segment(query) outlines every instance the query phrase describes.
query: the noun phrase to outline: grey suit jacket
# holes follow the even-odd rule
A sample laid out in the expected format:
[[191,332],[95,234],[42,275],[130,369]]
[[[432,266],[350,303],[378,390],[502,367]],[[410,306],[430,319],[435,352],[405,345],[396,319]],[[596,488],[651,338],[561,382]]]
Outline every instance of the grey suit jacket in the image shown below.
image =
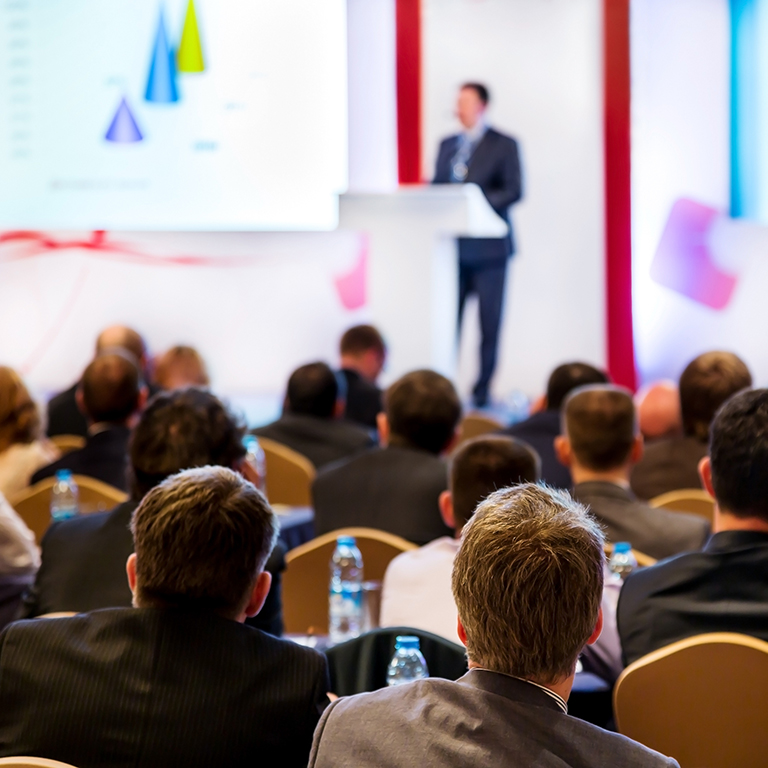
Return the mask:
[[676,762],[621,736],[565,714],[550,696],[532,684],[493,672],[474,669],[455,682],[433,678],[397,687],[340,699],[326,710],[316,730],[309,764],[311,768],[412,768],[443,768],[485,766],[536,766],[540,768],[584,768],[612,766],[627,768],[678,766]]
[[627,541],[637,550],[656,559],[662,559],[684,551],[699,550],[703,547],[710,533],[710,526],[704,518],[693,514],[655,509],[638,500],[631,491],[613,483],[593,481],[576,484],[572,495],[582,503],[589,506],[594,515],[602,525],[610,542]]

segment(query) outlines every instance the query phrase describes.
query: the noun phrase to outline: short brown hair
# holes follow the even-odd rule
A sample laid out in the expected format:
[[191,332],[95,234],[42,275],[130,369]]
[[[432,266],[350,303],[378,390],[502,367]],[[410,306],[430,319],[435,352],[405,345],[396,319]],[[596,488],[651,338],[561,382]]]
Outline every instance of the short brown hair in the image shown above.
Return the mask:
[[277,519],[263,495],[250,483],[229,468],[209,466],[185,471],[171,477],[149,492],[133,514],[131,526],[137,560],[137,605],[161,607],[172,606],[211,612],[234,619],[247,604],[253,586],[275,544],[278,531]]
[[89,418],[95,422],[121,423],[126,421],[138,408],[141,381],[139,369],[129,356],[116,348],[111,352],[107,352],[96,357],[87,367],[80,383],[85,409]]
[[567,492],[528,484],[498,491],[485,499],[465,528],[453,570],[452,587],[460,618],[467,635],[466,647],[470,660],[487,669],[542,683],[552,683],[567,677],[573,672],[579,654],[596,628],[602,595],[604,572],[604,536],[599,526],[583,506],[574,501]]
[[407,445],[438,454],[445,450],[453,436],[461,415],[461,404],[453,384],[445,377],[431,370],[418,370],[405,375],[392,384],[387,390],[384,397],[385,411],[390,427],[390,442],[394,445]]
[[197,350],[190,346],[178,345],[169,349],[158,358],[155,364],[154,375],[155,383],[162,389],[176,389],[186,386],[208,386],[210,382],[205,361]]
[[563,410],[563,428],[569,439],[574,454],[581,465],[593,471],[606,471],[623,465],[629,457],[638,429],[634,404],[630,391],[611,385],[591,385],[576,389],[566,399]]
[[473,514],[478,504],[497,490],[521,483],[536,483],[540,478],[540,460],[538,454],[527,444],[507,436],[481,436],[463,443],[451,457],[449,479],[456,530],[460,530]]
[[17,443],[29,443],[38,438],[40,434],[40,418],[38,409],[23,381],[13,369],[2,366],[0,370],[0,452]]
[[373,325],[358,325],[350,328],[342,335],[340,343],[340,353],[343,355],[359,355],[369,350],[373,350],[382,356],[386,354],[386,346],[380,333]]
[[679,380],[680,400],[684,432],[702,442],[708,441],[710,425],[719,407],[735,393],[752,386],[752,377],[745,363],[732,352],[712,351],[700,355],[690,362],[683,372]]

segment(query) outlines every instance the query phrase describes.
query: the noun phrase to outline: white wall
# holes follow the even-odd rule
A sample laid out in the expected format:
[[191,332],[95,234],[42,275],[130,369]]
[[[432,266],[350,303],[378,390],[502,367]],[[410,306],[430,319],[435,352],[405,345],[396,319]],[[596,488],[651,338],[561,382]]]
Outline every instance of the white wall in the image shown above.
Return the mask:
[[[602,366],[605,362],[604,294],[604,237],[601,2],[597,0],[423,0],[424,152],[423,178],[431,178],[439,139],[458,130],[453,111],[457,87],[466,80],[478,80],[489,85],[493,101],[489,116],[493,126],[516,137],[520,143],[524,176],[524,200],[512,209],[519,251],[511,263],[498,371],[493,392],[502,397],[515,387],[531,394],[541,392],[551,369],[563,361],[581,359]],[[467,393],[477,370],[478,333],[474,310],[469,312],[462,345],[460,384]]]

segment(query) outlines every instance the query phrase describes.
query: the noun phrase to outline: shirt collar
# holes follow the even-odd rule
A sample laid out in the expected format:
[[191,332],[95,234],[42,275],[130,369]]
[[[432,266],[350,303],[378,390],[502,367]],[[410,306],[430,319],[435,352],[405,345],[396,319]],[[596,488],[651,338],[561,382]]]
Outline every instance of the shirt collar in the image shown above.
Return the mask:
[[465,129],[462,133],[465,140],[471,143],[476,143],[480,141],[488,129],[488,125],[484,116],[481,116],[477,123],[471,129]]
[[539,689],[553,700],[558,707],[564,714],[568,714],[568,707],[566,702],[560,695],[548,688],[532,681],[517,677],[506,673],[493,671],[480,667],[471,668],[483,672],[499,675],[521,682]]

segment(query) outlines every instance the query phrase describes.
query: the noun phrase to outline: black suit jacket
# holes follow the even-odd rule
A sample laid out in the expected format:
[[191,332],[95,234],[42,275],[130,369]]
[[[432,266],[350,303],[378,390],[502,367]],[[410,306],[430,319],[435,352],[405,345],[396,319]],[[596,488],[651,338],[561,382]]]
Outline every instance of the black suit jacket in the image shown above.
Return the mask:
[[43,479],[54,475],[58,469],[69,469],[74,474],[85,475],[102,481],[121,490],[128,491],[127,469],[128,463],[128,442],[130,434],[128,427],[115,425],[101,431],[92,436],[88,436],[86,444],[82,449],[69,452],[56,461],[37,471],[32,477],[30,483],[34,484]]
[[644,454],[640,461],[633,469],[630,482],[633,491],[639,498],[650,499],[667,492],[681,489],[702,488],[697,466],[701,459],[707,455],[708,445],[692,437],[674,437],[649,442],[646,446]]
[[[481,188],[493,209],[506,221],[510,231],[504,238],[459,238],[459,248],[460,262],[466,265],[489,266],[502,263],[515,252],[514,237],[508,207],[522,197],[522,184],[518,145],[514,139],[489,127],[474,151],[468,164],[467,183],[475,183]],[[461,136],[457,135],[446,138],[441,142],[436,163],[434,183],[451,183],[452,161],[458,149]]]
[[88,432],[88,425],[85,417],[77,406],[76,397],[76,391],[79,383],[75,383],[68,389],[55,396],[47,403],[47,435],[52,436],[68,434],[86,437]]
[[412,448],[390,446],[384,449],[375,448],[318,474],[312,489],[315,512],[315,530],[318,535],[347,526],[362,526],[380,529],[400,536],[420,545],[453,532],[442,523],[438,505],[439,494],[447,488],[447,468],[443,460],[425,451]]
[[346,379],[347,387],[345,417],[349,420],[365,426],[370,429],[377,429],[377,414],[383,410],[382,392],[376,385],[363,378],[358,372],[348,369],[342,369],[341,372]]
[[541,481],[558,488],[570,489],[572,485],[570,471],[558,461],[555,453],[554,444],[555,438],[561,434],[560,415],[558,411],[546,410],[531,416],[526,420],[513,425],[505,429],[500,433],[523,441],[530,445],[539,454],[541,461]]
[[655,650],[687,637],[710,632],[734,632],[750,635],[768,642],[768,534],[748,531],[725,531],[713,535],[703,551],[682,554],[630,575],[621,589],[617,612],[618,626],[625,662],[630,663]]
[[329,682],[325,658],[317,652],[217,616],[176,610],[119,608],[61,619],[16,622],[0,634],[0,756],[29,755],[59,760],[83,768],[104,768],[248,766],[306,766],[314,728],[325,705]]
[[[55,522],[49,527],[41,543],[42,562],[33,586],[25,597],[22,616],[28,618],[55,612],[84,612],[111,607],[131,607],[132,600],[125,569],[126,560],[134,550],[133,539],[129,527],[132,515],[139,502],[129,500],[108,512],[85,515],[68,520]],[[285,567],[285,546],[279,541],[265,566],[273,576],[272,585],[265,604],[259,614],[247,622],[253,626],[275,635],[282,634],[281,574]]]
[[627,541],[637,550],[657,560],[685,551],[701,549],[706,541],[711,528],[704,518],[693,514],[655,509],[640,501],[628,490],[614,483],[593,481],[577,484],[572,492],[576,499],[589,507],[606,532],[606,536],[609,542]]
[[376,444],[370,432],[358,425],[339,419],[324,419],[308,415],[285,413],[277,422],[252,430],[253,434],[271,439],[288,447],[308,458],[317,469],[364,450]]

